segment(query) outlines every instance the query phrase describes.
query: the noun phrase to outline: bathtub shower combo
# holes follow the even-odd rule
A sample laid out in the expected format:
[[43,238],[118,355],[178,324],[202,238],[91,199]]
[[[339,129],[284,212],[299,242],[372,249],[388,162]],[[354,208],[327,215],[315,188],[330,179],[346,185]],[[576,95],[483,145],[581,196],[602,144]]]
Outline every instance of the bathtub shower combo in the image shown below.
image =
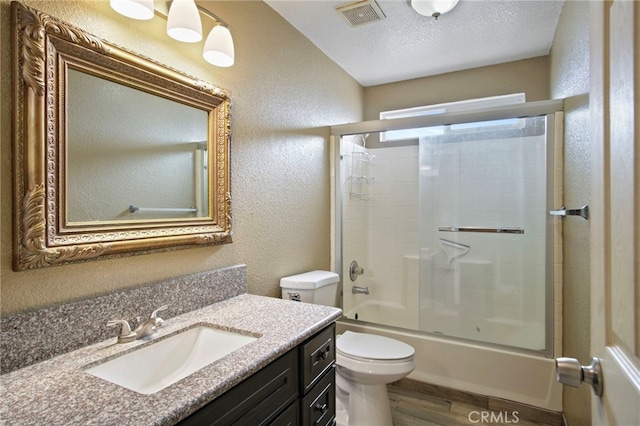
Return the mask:
[[559,303],[553,301],[562,277],[554,277],[554,249],[561,248],[559,226],[548,213],[561,198],[561,182],[554,183],[554,174],[560,177],[561,157],[558,136],[562,102],[544,101],[472,112],[372,121],[333,127],[335,263],[342,276],[342,306],[345,318],[339,322],[339,329],[374,333],[403,340],[416,348],[416,368],[409,378],[433,384],[511,400],[561,412],[561,388],[555,379],[554,356],[559,355],[560,337],[553,332],[560,329]]

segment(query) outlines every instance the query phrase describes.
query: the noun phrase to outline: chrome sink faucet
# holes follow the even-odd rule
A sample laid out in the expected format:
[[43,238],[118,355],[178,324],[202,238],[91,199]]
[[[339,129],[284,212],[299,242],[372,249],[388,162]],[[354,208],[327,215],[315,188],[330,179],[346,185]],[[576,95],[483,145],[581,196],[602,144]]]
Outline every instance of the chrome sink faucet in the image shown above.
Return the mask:
[[164,324],[162,318],[158,317],[158,312],[167,309],[168,305],[164,305],[152,312],[149,318],[142,322],[132,331],[129,323],[125,320],[115,319],[117,320],[111,320],[107,322],[107,326],[112,326],[121,325],[121,330],[117,340],[118,343],[126,343],[145,338],[155,333],[156,329]]

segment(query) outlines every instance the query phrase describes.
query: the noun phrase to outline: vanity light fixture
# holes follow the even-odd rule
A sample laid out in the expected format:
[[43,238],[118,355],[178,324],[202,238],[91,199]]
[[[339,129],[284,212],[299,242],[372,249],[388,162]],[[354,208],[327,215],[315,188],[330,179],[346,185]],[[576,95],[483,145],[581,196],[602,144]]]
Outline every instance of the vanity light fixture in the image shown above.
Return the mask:
[[202,38],[202,26],[197,5],[194,0],[173,0],[170,7],[167,22],[167,34],[172,38],[179,41],[190,43],[199,42]]
[[425,16],[432,16],[437,20],[439,16],[448,12],[452,10],[457,4],[460,0],[411,0],[411,7],[418,13]]
[[203,52],[203,57],[207,62],[220,67],[231,67],[234,63],[234,47],[232,38],[229,28],[218,23],[210,32],[206,40]]
[[154,4],[153,0],[110,0],[110,6],[117,12],[129,18],[140,20],[149,20],[153,18],[154,14]]
[[[229,67],[233,65],[235,56],[233,40],[228,25],[219,18],[207,10],[197,5],[194,0],[173,0],[167,12],[161,7],[157,10],[160,14],[167,17],[167,34],[172,38],[181,42],[194,43],[202,40],[202,22],[200,18],[200,13],[215,21],[214,27],[210,32],[205,42],[203,50],[203,58],[210,64],[221,67]],[[110,0],[111,7],[117,12],[125,16],[135,19],[151,19],[154,14],[154,0]]]

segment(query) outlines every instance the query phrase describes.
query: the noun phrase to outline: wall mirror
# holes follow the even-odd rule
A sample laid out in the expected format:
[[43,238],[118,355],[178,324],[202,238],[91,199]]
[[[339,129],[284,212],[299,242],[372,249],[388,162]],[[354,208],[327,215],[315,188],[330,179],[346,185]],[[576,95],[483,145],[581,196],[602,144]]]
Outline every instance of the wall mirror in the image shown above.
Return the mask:
[[226,91],[114,45],[38,11],[13,1],[12,6],[13,33],[14,175],[14,247],[13,264],[15,271],[123,255],[133,252],[145,252],[196,245],[231,243],[230,190],[230,96]]

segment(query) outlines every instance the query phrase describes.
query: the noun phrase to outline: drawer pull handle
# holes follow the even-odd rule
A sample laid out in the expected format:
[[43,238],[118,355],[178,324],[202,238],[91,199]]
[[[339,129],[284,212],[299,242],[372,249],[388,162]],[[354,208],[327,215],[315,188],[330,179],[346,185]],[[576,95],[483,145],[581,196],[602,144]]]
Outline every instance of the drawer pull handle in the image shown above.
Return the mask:
[[326,360],[329,356],[330,352],[330,347],[328,347],[323,351],[319,352],[317,357],[318,361],[320,359]]
[[323,413],[327,411],[328,407],[326,403],[325,404],[321,404],[319,403],[315,405],[314,409],[315,409],[322,412]]

